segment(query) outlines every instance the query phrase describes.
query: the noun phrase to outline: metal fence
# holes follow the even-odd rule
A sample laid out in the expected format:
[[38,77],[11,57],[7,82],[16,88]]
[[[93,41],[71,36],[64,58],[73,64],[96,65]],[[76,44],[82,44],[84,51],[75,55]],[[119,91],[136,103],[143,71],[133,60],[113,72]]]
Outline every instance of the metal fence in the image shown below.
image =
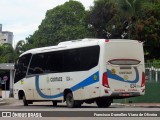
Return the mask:
[[146,82],[157,82],[155,83],[160,82],[160,63],[146,63],[145,66],[145,70]]

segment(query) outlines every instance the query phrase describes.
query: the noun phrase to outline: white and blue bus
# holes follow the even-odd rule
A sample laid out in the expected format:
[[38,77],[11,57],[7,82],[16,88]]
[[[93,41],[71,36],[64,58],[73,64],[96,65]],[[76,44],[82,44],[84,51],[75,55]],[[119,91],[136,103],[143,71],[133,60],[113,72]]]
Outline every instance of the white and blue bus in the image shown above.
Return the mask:
[[56,106],[58,102],[66,102],[68,107],[80,107],[84,103],[91,103],[96,102],[98,107],[109,107],[114,99],[120,98],[124,98],[137,96],[144,95],[145,91],[144,59],[143,47],[143,43],[135,40],[113,39],[109,40],[101,39],[82,39],[78,40],[63,42],[60,43],[56,46],[46,47],[33,49],[25,52],[20,56],[17,62],[16,67],[14,82],[14,96],[18,99],[22,99],[25,106],[34,102],[41,101],[52,101],[54,106]]

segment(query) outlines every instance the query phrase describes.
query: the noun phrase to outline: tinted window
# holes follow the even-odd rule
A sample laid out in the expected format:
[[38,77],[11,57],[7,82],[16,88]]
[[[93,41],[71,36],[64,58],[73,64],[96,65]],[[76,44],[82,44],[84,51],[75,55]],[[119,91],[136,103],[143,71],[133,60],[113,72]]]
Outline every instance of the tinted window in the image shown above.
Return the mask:
[[79,49],[75,49],[73,50],[68,50],[64,52],[64,64],[63,68],[64,66],[63,71],[66,72],[75,71],[79,71],[80,69],[80,53]]
[[14,81],[15,83],[24,78],[25,78],[28,66],[30,61],[31,55],[32,54],[27,54],[19,58],[18,62],[16,66],[18,66],[16,68],[15,77]]
[[63,71],[63,52],[53,52],[49,53],[46,53],[48,57],[47,59],[46,72],[46,73],[50,73],[61,72]]
[[90,46],[92,47],[87,47],[74,49],[62,51],[56,51],[52,52],[44,53],[33,55],[29,69],[28,74],[28,75],[37,74],[50,73],[65,72],[82,71],[88,70],[98,65],[99,56],[99,52],[100,50],[99,46]]
[[41,74],[45,73],[46,69],[46,66],[47,58],[46,54],[35,54],[37,55],[33,55],[30,65],[28,72],[28,75],[35,74]]
[[97,66],[99,58],[99,50],[100,50],[99,46],[94,46],[92,47],[88,47],[81,49],[80,50],[81,56],[80,54],[81,58],[81,70],[88,70],[96,66]]

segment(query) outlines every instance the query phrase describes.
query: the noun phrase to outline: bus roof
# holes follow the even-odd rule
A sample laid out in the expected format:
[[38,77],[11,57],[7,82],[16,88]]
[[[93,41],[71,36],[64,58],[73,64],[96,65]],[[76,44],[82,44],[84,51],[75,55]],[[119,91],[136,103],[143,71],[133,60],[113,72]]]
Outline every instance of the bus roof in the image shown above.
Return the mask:
[[137,40],[121,39],[109,39],[105,41],[105,39],[101,39],[89,38],[84,38],[86,39],[73,40],[69,41],[61,42],[56,46],[52,46],[37,48],[29,50],[25,52],[20,55],[21,56],[25,54],[31,53],[32,54],[47,52],[51,51],[55,51],[69,49],[83,47],[89,46],[98,45],[98,43],[99,41],[104,42],[108,41],[111,42],[121,42],[119,41],[123,42],[127,41],[138,42]]

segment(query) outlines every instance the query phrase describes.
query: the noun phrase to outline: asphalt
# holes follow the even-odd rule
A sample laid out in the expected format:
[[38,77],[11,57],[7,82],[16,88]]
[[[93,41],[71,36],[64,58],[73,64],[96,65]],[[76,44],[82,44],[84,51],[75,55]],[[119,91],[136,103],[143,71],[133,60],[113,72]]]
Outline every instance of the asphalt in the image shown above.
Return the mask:
[[[128,106],[133,107],[146,107],[153,108],[151,107],[156,108],[160,108],[160,103],[124,103],[126,104],[122,103],[124,104],[120,103],[112,103],[112,105],[125,106],[126,106],[130,107]],[[4,99],[0,98],[0,105],[14,104],[15,103],[20,101],[14,98],[12,98]]]

